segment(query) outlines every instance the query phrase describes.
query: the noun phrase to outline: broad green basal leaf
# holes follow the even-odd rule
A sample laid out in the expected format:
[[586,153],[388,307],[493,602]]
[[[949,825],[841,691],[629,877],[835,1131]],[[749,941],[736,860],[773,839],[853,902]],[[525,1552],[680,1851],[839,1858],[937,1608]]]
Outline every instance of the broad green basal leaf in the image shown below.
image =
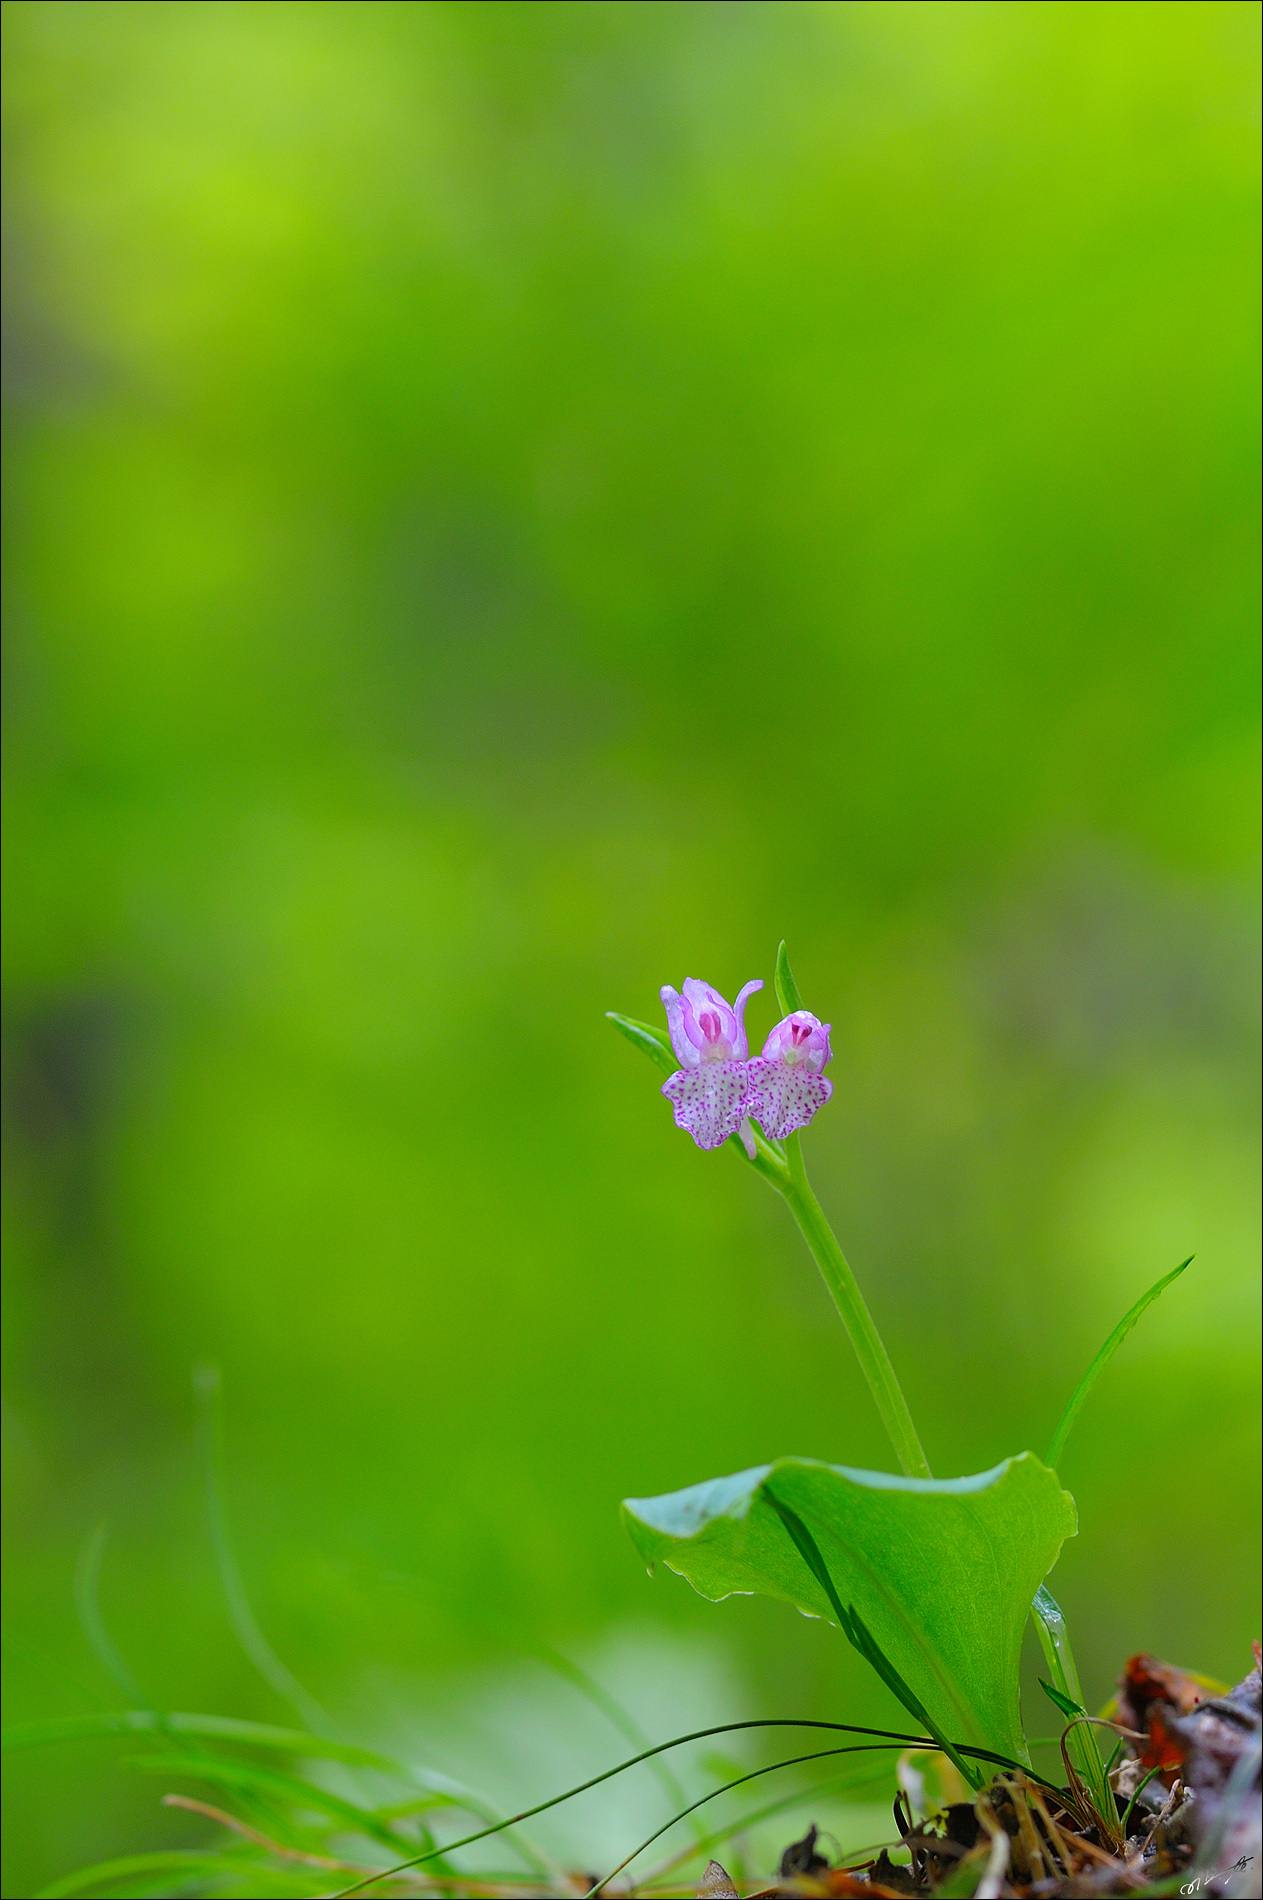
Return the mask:
[[854,1607],[887,1657],[952,1741],[1027,1761],[1019,1710],[1019,1655],[1032,1598],[1077,1526],[1075,1504],[1052,1470],[1025,1452],[984,1473],[949,1481],[921,1480],[791,1458],[654,1498],[625,1500],[623,1510],[630,1534],[650,1566],[660,1560],[713,1601],[735,1594],[763,1594],[789,1602],[804,1612],[837,1623],[827,1597],[798,1550],[771,1498],[788,1507],[812,1534],[844,1609]]

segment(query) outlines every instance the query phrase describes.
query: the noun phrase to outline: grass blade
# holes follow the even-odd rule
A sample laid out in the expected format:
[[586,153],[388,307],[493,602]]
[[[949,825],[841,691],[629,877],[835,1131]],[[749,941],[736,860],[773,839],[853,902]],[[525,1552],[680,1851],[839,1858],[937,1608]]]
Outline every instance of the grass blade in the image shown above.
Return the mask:
[[1163,1772],[1163,1763],[1158,1763],[1144,1776],[1135,1789],[1119,1824],[1120,1832],[1125,1840],[1130,1822],[1140,1794],[1157,1775]]
[[1154,1284],[1132,1307],[1109,1335],[1088,1368],[1071,1398],[1054,1433],[1045,1462],[1051,1469],[1055,1469],[1071,1430],[1091,1390],[1126,1337],[1152,1302],[1184,1272],[1195,1256],[1191,1256]]
[[227,1787],[262,1798],[269,1810],[290,1808],[317,1812],[343,1827],[365,1835],[396,1851],[404,1843],[388,1824],[379,1820],[374,1812],[311,1783],[255,1764],[206,1754],[172,1755],[165,1754],[132,1758],[132,1765],[144,1772],[192,1778],[209,1785]]
[[1073,1713],[1085,1712],[1079,1676],[1070,1643],[1068,1630],[1063,1611],[1046,1587],[1041,1585],[1032,1602],[1031,1615],[1052,1676],[1061,1695],[1074,1704]]
[[709,1792],[660,1827],[602,1879],[590,1888],[583,1900],[596,1900],[604,1888],[642,1852],[672,1826],[710,1801],[763,1775],[785,1768],[840,1755],[866,1752],[892,1744],[854,1744],[782,1760],[751,1771]]
[[1108,1832],[1113,1825],[1114,1801],[1093,1723],[1083,1720],[1087,1713],[1064,1612],[1045,1586],[1040,1586],[1031,1604],[1031,1615],[1053,1682],[1039,1678],[1045,1694],[1071,1723],[1070,1746],[1077,1767],[1088,1786]]
[[637,1886],[646,1891],[695,1855],[710,1854],[736,1834],[765,1821],[801,1802],[814,1801],[847,1793],[888,1777],[890,1769],[865,1767],[857,1774],[843,1774],[829,1778],[806,1791],[797,1790],[742,1815],[675,1854],[638,1880]]
[[135,1707],[143,1707],[146,1699],[124,1659],[109,1636],[100,1611],[99,1586],[101,1562],[108,1531],[106,1522],[101,1520],[83,1545],[75,1570],[74,1593],[77,1612],[85,1635],[100,1663]]
[[323,1855],[312,1854],[302,1849],[286,1845],[252,1828],[239,1817],[202,1801],[169,1792],[161,1798],[164,1807],[195,1813],[207,1818],[253,1845],[278,1858],[323,1870],[341,1872],[357,1872],[361,1870],[346,1862]]
[[504,1822],[489,1805],[461,1784],[406,1765],[393,1758],[357,1746],[293,1730],[221,1716],[139,1710],[106,1712],[50,1719],[9,1727],[0,1739],[5,1749],[38,1746],[64,1741],[144,1734],[208,1739],[372,1770],[403,1782],[426,1787],[427,1793],[490,1822],[486,1833],[507,1829],[509,1838],[529,1864],[547,1870],[547,1865],[525,1837],[512,1830],[512,1820]]
[[[936,1745],[922,1737],[913,1737],[892,1732],[821,1720],[789,1718],[760,1718],[716,1725],[681,1735],[641,1753],[559,1794],[518,1813],[499,1823],[444,1845],[442,1853],[450,1854],[553,1808],[670,1749],[713,1736],[763,1728],[795,1727],[864,1735],[879,1739],[883,1746],[924,1747]],[[339,1891],[331,1900],[343,1900],[380,1880],[422,1864],[433,1856],[427,1852],[397,1864]]]
[[208,1511],[213,1545],[232,1625],[244,1651],[269,1686],[295,1709],[303,1723],[316,1734],[334,1736],[335,1725],[272,1649],[254,1615],[232,1545],[224,1495],[222,1383],[218,1367],[202,1365],[194,1369],[193,1384],[201,1407],[203,1452]]

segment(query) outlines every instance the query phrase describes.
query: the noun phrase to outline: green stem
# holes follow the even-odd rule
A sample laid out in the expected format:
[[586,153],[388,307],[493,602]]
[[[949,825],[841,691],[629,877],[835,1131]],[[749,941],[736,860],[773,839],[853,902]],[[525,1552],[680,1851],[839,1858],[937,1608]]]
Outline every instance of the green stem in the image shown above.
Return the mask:
[[858,1284],[808,1180],[803,1160],[799,1133],[795,1132],[783,1142],[788,1169],[774,1177],[770,1169],[761,1169],[786,1200],[815,1259],[847,1331],[904,1474],[928,1480],[932,1475],[895,1372]]

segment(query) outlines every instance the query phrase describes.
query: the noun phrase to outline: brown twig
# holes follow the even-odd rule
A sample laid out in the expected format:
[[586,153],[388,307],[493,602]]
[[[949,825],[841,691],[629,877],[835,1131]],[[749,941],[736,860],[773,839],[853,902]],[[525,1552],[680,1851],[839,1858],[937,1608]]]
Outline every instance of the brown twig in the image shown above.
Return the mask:
[[1118,1857],[1080,1835],[1075,1835],[1074,1840],[1075,1849],[1099,1866],[1106,1866],[1117,1869],[1122,1863]]
[[1077,1871],[1072,1844],[1068,1841],[1053,1819],[1038,1787],[1029,1783],[1026,1788],[1027,1801],[1042,1824],[1050,1845],[1061,1862],[1066,1875],[1072,1875]]
[[[177,1794],[167,1794],[162,1799],[163,1805],[193,1812],[207,1817],[268,1852],[283,1859],[320,1869],[345,1873],[362,1874],[373,1870],[364,1866],[287,1847],[258,1831],[231,1814],[199,1800]],[[419,1884],[441,1893],[448,1887],[458,1887],[463,1895],[499,1896],[509,1892],[532,1892],[530,1888],[515,1882],[512,1889],[496,1883],[478,1883],[463,1875],[446,1876],[431,1874],[421,1876]]]
[[312,1854],[280,1844],[250,1826],[231,1814],[199,1800],[174,1793],[168,1793],[162,1797],[162,1805],[197,1813],[216,1822],[278,1857],[324,1870],[355,1872],[367,1871],[361,1867],[332,1858]]
[[1016,1820],[1021,1847],[1028,1864],[1027,1879],[1042,1880],[1048,1871],[1047,1857],[1035,1827],[1025,1796],[1025,1776],[1016,1776],[1011,1779],[997,1776],[998,1783],[1006,1789]]

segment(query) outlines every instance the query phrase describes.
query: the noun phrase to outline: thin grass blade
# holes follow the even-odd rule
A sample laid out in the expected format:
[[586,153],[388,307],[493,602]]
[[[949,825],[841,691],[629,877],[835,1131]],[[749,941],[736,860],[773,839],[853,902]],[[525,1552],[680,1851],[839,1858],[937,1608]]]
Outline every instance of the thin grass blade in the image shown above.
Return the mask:
[[396,1803],[382,1805],[374,1808],[373,1812],[380,1821],[389,1822],[439,1811],[470,1811],[459,1797],[439,1792],[434,1792]]
[[135,1707],[143,1707],[146,1699],[129,1667],[113,1642],[105,1626],[99,1604],[99,1586],[101,1563],[108,1530],[107,1524],[103,1519],[95,1527],[83,1546],[75,1569],[74,1592],[76,1608],[82,1629],[99,1662]]
[[1126,1337],[1147,1309],[1167,1287],[1182,1275],[1195,1256],[1191,1256],[1154,1284],[1132,1307],[1109,1335],[1089,1366],[1070,1400],[1054,1433],[1045,1462],[1050,1468],[1055,1469],[1071,1430],[1091,1390]]
[[261,1797],[270,1810],[296,1809],[319,1812],[338,1825],[366,1835],[397,1852],[402,1844],[400,1836],[372,1810],[329,1792],[313,1783],[238,1759],[201,1754],[163,1755],[132,1757],[132,1765],[144,1772],[172,1776],[186,1776],[213,1786],[230,1788]]
[[840,1795],[868,1786],[891,1775],[888,1768],[866,1768],[857,1774],[832,1776],[806,1791],[798,1790],[743,1814],[723,1827],[709,1833],[660,1864],[638,1881],[637,1885],[646,1891],[695,1855],[710,1854],[736,1834],[772,1818],[797,1804]]
[[1140,1794],[1156,1776],[1163,1772],[1163,1763],[1157,1763],[1140,1781],[1132,1795],[1120,1822],[1120,1830],[1124,1839]]
[[[926,1747],[937,1745],[923,1737],[827,1721],[791,1718],[760,1718],[716,1725],[673,1738],[503,1821],[444,1845],[443,1852],[449,1854],[471,1845],[555,1807],[625,1772],[655,1754],[712,1736],[762,1728],[794,1727],[864,1735],[878,1739],[883,1746]],[[432,1858],[432,1854],[424,1853],[367,1877],[351,1886],[339,1890],[329,1900],[343,1900],[383,1879],[406,1871]]]
[[253,1612],[234,1551],[226,1508],[224,1475],[222,1380],[218,1367],[202,1365],[194,1369],[193,1381],[201,1412],[201,1434],[208,1512],[213,1545],[232,1626],[244,1651],[269,1686],[292,1706],[304,1724],[316,1734],[336,1737],[336,1726],[270,1646]]
[[870,1751],[890,1744],[858,1744],[822,1751],[817,1751],[794,1758],[788,1758],[751,1771],[712,1790],[681,1812],[676,1814],[648,1837],[621,1862],[588,1890],[583,1900],[593,1900],[642,1852],[670,1828],[713,1799],[764,1775],[778,1770],[840,1755]]

